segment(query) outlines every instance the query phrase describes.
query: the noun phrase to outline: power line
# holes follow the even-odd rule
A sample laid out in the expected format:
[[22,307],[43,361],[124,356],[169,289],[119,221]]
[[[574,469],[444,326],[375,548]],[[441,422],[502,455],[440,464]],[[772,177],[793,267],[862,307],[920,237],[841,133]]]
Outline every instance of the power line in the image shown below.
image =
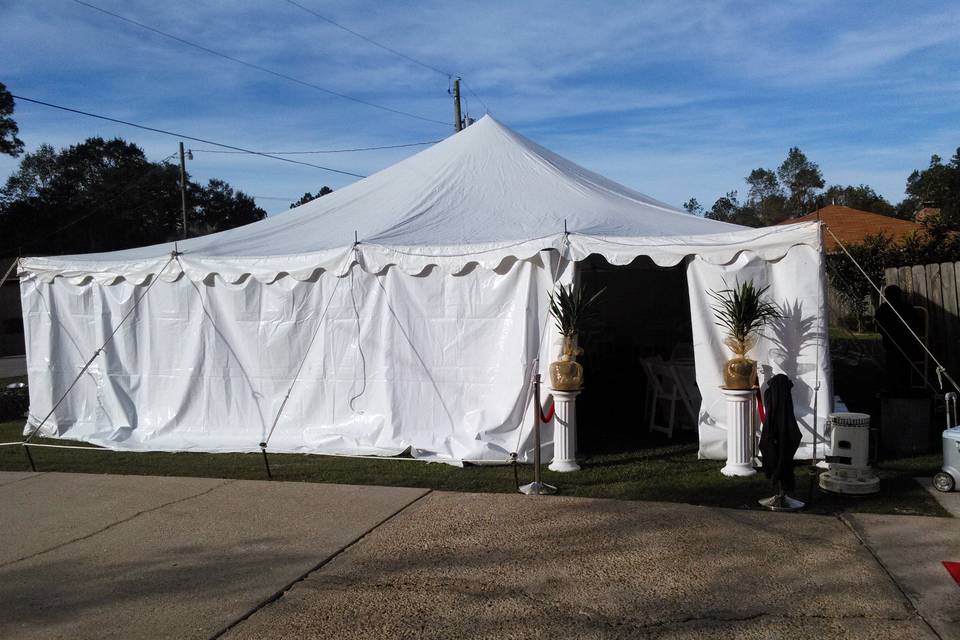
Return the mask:
[[[294,0],[284,0],[289,4],[294,6],[320,19],[377,47],[450,79],[459,75],[450,71],[446,71],[421,60],[415,58],[393,48],[383,44],[369,37],[339,23]],[[467,89],[482,105],[485,111],[489,111],[489,108],[480,96],[468,85]]]
[[469,92],[480,102],[486,112],[489,112],[490,110],[484,100],[473,90],[471,85],[461,78],[461,80],[466,87]]
[[[358,148],[319,150],[291,151],[271,151],[263,152],[275,155],[296,155],[319,154],[329,154],[359,152],[390,149],[404,148],[436,144],[442,140],[434,140],[429,141],[401,144]],[[225,154],[244,153],[237,151],[216,150],[208,149],[190,149],[195,153],[212,153]]]
[[232,145],[217,142],[197,137],[139,124],[55,104],[17,95],[12,95],[16,99],[98,119],[133,127],[144,130],[224,148],[239,152],[270,158],[288,163],[301,165],[358,178],[365,178],[366,176],[359,174],[292,159],[263,152],[255,151]]
[[389,112],[428,122],[448,126],[452,123],[445,122],[382,105],[335,91],[295,77],[229,55],[187,40],[145,24],[126,17],[81,0],[72,0],[76,3],[164,37],[207,53],[292,82],[317,90],[330,95]]
[[288,3],[334,26],[359,38],[375,46],[407,60],[422,67],[449,78],[457,74],[440,69],[430,64],[414,58],[388,46],[380,43],[329,18],[293,0],[284,0]]

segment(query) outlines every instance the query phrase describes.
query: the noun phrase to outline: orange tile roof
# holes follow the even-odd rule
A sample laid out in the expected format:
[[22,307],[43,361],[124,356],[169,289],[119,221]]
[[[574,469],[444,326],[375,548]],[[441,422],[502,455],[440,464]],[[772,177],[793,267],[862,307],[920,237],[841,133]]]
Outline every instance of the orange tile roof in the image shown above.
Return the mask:
[[[922,224],[838,205],[831,205],[800,217],[787,220],[778,224],[787,224],[822,220],[844,245],[856,244],[868,236],[883,233],[895,240],[899,240],[908,235],[923,230]],[[829,233],[823,232],[825,250],[828,253],[839,250],[836,241]]]

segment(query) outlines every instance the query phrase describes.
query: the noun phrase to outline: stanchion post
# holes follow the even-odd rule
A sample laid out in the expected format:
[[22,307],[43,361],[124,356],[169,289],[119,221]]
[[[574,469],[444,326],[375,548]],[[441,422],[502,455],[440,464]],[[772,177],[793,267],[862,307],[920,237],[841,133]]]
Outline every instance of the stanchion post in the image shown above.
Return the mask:
[[519,489],[522,494],[529,495],[549,495],[557,492],[557,487],[541,482],[541,438],[540,434],[541,426],[541,415],[540,392],[541,376],[538,372],[533,380],[534,388],[533,398],[534,420],[534,482],[528,484],[523,486]]

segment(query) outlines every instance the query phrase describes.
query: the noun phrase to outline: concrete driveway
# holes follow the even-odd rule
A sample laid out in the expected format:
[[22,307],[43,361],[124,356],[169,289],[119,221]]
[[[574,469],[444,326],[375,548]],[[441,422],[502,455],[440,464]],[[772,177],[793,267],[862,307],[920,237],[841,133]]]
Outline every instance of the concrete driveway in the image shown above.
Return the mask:
[[426,492],[412,489],[204,479],[41,473],[0,475],[0,549],[0,638],[212,638]]
[[408,489],[196,479],[42,474],[0,474],[2,555],[0,561],[0,636],[30,638],[375,638],[704,637],[842,638],[953,638],[944,608],[960,598],[960,587],[929,594],[922,574],[900,584],[897,572],[928,563],[930,553],[949,553],[949,548],[919,551],[902,568],[882,557],[902,555],[890,542],[913,528],[923,535],[956,525],[960,520],[895,517],[900,534],[879,531],[877,550],[866,547],[877,524],[866,517],[849,522],[830,517],[738,511],[684,505],[510,495],[442,493]]

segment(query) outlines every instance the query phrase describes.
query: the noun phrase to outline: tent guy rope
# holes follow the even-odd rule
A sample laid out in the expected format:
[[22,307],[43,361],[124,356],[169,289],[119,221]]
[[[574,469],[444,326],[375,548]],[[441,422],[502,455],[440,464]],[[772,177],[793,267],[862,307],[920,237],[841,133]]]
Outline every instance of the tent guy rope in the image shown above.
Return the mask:
[[10,266],[5,273],[0,281],[0,288],[4,285],[19,263],[19,259],[12,261]]
[[[960,391],[960,387],[941,363],[930,350],[925,343],[916,333],[906,320],[900,314],[893,305],[890,305],[891,309],[895,315],[903,324],[910,334],[932,360],[936,366],[936,372],[941,389],[943,389],[943,378],[946,378],[949,383],[958,391]],[[823,226],[836,242],[850,261],[854,264],[874,290],[878,293],[881,301],[885,302],[887,301],[881,289],[870,277],[865,270],[851,254],[846,247],[834,233],[830,229],[825,223]]]
[[259,445],[265,456],[267,447],[295,385],[309,356],[314,343],[323,325],[323,321],[344,276],[338,275],[345,267],[350,269],[350,264],[355,254],[355,246],[351,245],[348,250],[336,277],[336,281],[329,297],[317,322],[316,328],[305,350],[302,358],[265,438]]
[[[927,380],[927,377],[924,373],[910,358],[903,346],[895,339],[880,328],[884,334],[896,348],[917,375],[919,379],[923,379],[925,386],[932,392],[936,394],[938,390]],[[836,326],[848,336],[853,344],[860,342],[856,338],[853,332],[848,329],[841,323]],[[829,263],[825,263],[830,271],[830,277],[835,278],[845,283],[849,283],[847,279],[843,277],[841,273],[829,267]],[[832,306],[828,298],[828,305],[831,312],[839,318],[843,315],[841,309],[835,305]],[[861,359],[870,357],[865,352],[858,347],[858,355]]]
[[[170,264],[176,259],[179,254],[175,250],[164,265],[147,286],[141,295],[136,298],[130,309],[126,312],[107,338],[96,350],[77,375],[43,419],[21,444],[27,445],[43,427],[84,374],[104,349],[113,339],[125,323],[137,309],[140,303]],[[24,447],[32,469],[35,470],[35,465],[28,448]]]

